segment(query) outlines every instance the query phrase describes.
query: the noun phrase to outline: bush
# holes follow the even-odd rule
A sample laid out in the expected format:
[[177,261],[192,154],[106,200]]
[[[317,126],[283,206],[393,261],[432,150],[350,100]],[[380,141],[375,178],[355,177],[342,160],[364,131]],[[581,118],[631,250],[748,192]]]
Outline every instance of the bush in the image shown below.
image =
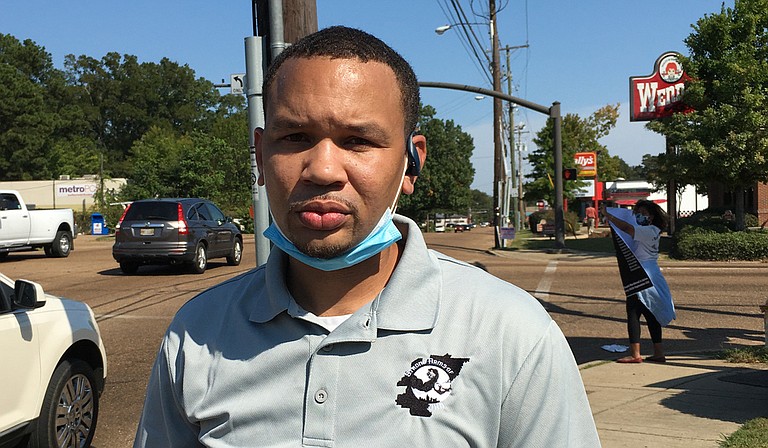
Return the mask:
[[[693,227],[706,229],[715,231],[720,233],[730,231],[735,231],[735,220],[724,220],[723,216],[727,208],[723,207],[711,207],[704,210],[696,212],[689,217],[677,219],[677,230],[680,231],[688,227]],[[745,213],[745,223],[746,227],[757,227],[760,223],[754,214]]]
[[[676,258],[717,261],[740,260],[761,260],[768,259],[768,233],[761,231],[735,231],[735,221],[722,218],[727,208],[721,207],[713,207],[695,213],[689,217],[677,219],[678,226],[675,235],[672,256]],[[757,216],[750,214],[745,214],[745,222],[748,227],[756,227],[758,223]]]
[[752,261],[768,259],[768,231],[749,231],[720,233],[707,229],[687,229],[676,236],[676,242],[674,254],[675,258],[716,261],[724,261],[743,260]]

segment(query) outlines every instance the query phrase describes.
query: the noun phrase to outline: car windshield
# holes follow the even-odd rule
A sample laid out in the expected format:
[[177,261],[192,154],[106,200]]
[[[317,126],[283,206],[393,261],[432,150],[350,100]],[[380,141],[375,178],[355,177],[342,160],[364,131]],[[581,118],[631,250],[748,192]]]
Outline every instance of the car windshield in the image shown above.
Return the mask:
[[129,209],[124,219],[128,221],[145,220],[149,220],[156,219],[160,220],[173,221],[178,219],[178,204],[174,202],[140,202],[138,203],[134,203]]

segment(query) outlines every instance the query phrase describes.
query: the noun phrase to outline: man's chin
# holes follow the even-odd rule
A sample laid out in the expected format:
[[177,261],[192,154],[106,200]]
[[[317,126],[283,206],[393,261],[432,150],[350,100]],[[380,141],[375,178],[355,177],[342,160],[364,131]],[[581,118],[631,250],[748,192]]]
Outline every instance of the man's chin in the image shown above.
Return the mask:
[[297,246],[300,251],[311,257],[321,259],[331,259],[343,254],[348,251],[351,247],[350,245],[328,244],[317,244],[316,241],[302,246]]

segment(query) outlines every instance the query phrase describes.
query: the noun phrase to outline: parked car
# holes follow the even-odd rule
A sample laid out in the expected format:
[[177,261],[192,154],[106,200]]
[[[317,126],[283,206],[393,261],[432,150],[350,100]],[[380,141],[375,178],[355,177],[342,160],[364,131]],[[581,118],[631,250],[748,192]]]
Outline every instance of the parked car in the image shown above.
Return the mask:
[[20,194],[14,190],[0,190],[0,259],[6,258],[9,252],[34,250],[42,247],[48,257],[67,257],[74,248],[73,241],[76,236],[73,210],[69,209],[63,209],[39,210],[27,205]]
[[119,264],[122,271],[127,274],[136,273],[140,265],[159,264],[186,264],[195,273],[202,273],[206,270],[209,259],[224,257],[229,265],[235,266],[241,263],[243,244],[241,229],[214,204],[208,200],[197,198],[163,198],[134,201],[127,207],[115,229],[115,240],[112,250],[113,257]]
[[98,326],[91,309],[84,303],[55,297],[45,293],[39,284],[23,280],[13,281],[0,273],[0,351],[2,358],[0,365],[0,446],[51,447],[88,447],[93,439],[98,418],[100,396],[103,391],[107,372],[106,356]]
[[471,224],[455,223],[450,226],[453,228],[454,232],[459,232],[470,231],[471,229]]

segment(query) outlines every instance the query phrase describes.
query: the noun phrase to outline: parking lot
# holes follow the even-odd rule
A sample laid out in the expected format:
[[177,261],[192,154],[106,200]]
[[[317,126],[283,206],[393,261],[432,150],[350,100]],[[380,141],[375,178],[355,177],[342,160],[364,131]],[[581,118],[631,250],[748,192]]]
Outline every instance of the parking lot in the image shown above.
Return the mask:
[[[225,259],[212,259],[205,273],[197,276],[179,268],[163,266],[142,267],[137,275],[123,275],[111,255],[112,238],[86,235],[75,239],[75,251],[65,259],[46,258],[43,251],[11,254],[0,265],[0,272],[14,279],[24,278],[38,282],[50,293],[87,302],[96,314],[107,351],[109,371],[94,444],[97,448],[124,448],[132,444],[150,370],[162,335],[177,309],[200,291],[255,267],[254,235],[244,235],[244,258],[240,266],[227,266]],[[493,245],[492,228],[476,228],[469,232],[426,235],[432,248],[477,265],[535,295],[563,329],[579,363],[610,358],[611,354],[600,349],[603,344],[624,343],[626,337],[623,296],[614,257],[601,254],[571,254],[553,255],[540,252],[492,254],[486,251]],[[764,286],[768,263],[686,263],[670,261],[661,264],[677,303],[678,319],[664,332],[669,352],[708,350],[763,342],[763,318],[757,307],[766,300]]]

